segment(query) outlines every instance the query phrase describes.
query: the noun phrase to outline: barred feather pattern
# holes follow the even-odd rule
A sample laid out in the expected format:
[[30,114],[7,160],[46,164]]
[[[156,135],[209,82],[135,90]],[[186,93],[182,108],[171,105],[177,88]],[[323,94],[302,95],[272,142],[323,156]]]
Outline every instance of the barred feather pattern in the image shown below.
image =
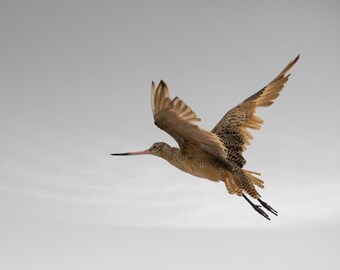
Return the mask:
[[[228,162],[234,166],[234,181],[239,188],[245,190],[248,194],[257,198],[259,196],[254,187],[254,185],[261,187],[263,187],[263,181],[257,178],[250,173],[244,172],[240,170],[246,163],[243,153],[246,149],[253,137],[247,129],[252,129],[257,130],[261,128],[263,121],[260,117],[255,115],[257,107],[265,107],[270,106],[279,95],[285,84],[288,81],[290,74],[286,74],[290,69],[298,60],[300,56],[298,56],[293,60],[279,73],[279,75],[266,86],[227,112],[211,132],[216,134],[224,145]],[[229,183],[229,189],[233,186]]]
[[229,193],[242,196],[243,192],[245,192],[257,200],[260,196],[255,187],[264,188],[264,182],[258,178],[258,173],[245,170],[243,168],[246,163],[243,153],[253,138],[248,129],[259,130],[264,122],[261,118],[255,115],[257,107],[265,107],[270,106],[279,95],[289,77],[287,73],[300,57],[298,55],[294,60],[290,62],[274,80],[257,92],[227,112],[214,128],[210,132],[199,127],[194,123],[200,120],[187,104],[177,97],[170,99],[167,86],[162,80],[157,87],[152,81],[151,92],[151,103],[155,125],[166,132],[176,140],[180,148],[176,150],[181,158],[179,163],[173,159],[173,155],[167,155],[163,157],[180,169],[193,175],[214,181],[223,180]]
[[[252,182],[250,177],[248,177],[242,169],[238,167],[235,167],[233,171],[233,178],[236,184],[239,188],[240,190],[244,191],[252,197],[256,199],[260,197],[260,195],[255,188],[253,182]],[[241,196],[243,194],[237,194]]]
[[261,175],[259,173],[253,172],[246,170],[243,169],[243,171],[248,179],[255,185],[261,188],[264,188],[264,181],[254,176],[253,174],[257,175]]

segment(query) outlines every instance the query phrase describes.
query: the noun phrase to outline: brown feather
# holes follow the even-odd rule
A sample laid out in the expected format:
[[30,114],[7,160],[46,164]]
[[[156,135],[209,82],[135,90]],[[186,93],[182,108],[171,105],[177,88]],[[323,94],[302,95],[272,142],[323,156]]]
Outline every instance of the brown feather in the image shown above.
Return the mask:
[[223,180],[229,193],[242,196],[245,192],[257,200],[260,196],[255,187],[256,186],[263,188],[265,183],[260,179],[255,177],[261,174],[242,169],[246,161],[243,156],[243,154],[253,137],[248,129],[259,130],[264,122],[261,118],[255,115],[257,107],[263,107],[270,106],[279,95],[289,77],[288,70],[298,61],[299,55],[285,67],[281,73],[277,76],[266,86],[227,112],[215,127],[210,132],[200,128],[193,122],[201,121],[192,109],[183,101],[176,96],[173,100],[169,96],[169,91],[166,84],[161,80],[157,88],[152,81],[151,90],[151,104],[155,125],[166,132],[176,140],[180,149],[169,146],[165,147],[166,151],[162,152],[158,155],[168,160],[172,164],[180,169],[193,175],[215,181]]
[[[242,153],[250,143],[249,141],[253,138],[246,128],[259,129],[263,123],[263,120],[259,117],[255,115],[256,108],[261,106],[264,107],[269,106],[273,103],[274,99],[278,97],[286,82],[288,81],[289,75],[286,74],[292,66],[296,63],[300,56],[297,56],[294,60],[289,63],[277,77],[259,91],[246,99],[241,103],[227,112],[217,125],[212,130],[213,133],[217,134],[226,147],[228,155],[233,152],[232,156],[238,160],[238,165],[243,167],[246,162],[242,155]],[[235,145],[231,145],[227,141],[231,132],[239,134],[242,139],[238,141],[235,141]],[[243,149],[236,151],[232,149]]]
[[[172,100],[170,100],[167,86],[162,80],[155,90],[154,83],[151,88],[151,100],[155,123],[158,127],[166,132],[176,140],[182,150],[188,155],[195,155],[200,151],[204,151],[222,160],[226,160],[226,153],[223,144],[216,134],[210,132],[202,129],[192,123],[200,120],[194,112],[183,101],[176,97]],[[169,99],[169,102],[164,100]]]

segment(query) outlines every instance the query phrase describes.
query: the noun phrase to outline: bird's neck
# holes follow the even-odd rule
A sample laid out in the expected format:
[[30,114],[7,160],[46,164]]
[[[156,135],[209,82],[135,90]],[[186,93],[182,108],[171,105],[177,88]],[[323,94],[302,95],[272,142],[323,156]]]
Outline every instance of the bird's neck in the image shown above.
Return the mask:
[[166,160],[172,165],[181,170],[185,172],[193,174],[192,171],[192,167],[188,164],[187,160],[188,161],[181,153],[180,149],[175,147],[169,147],[168,151],[164,151],[164,153],[161,157]]
[[170,147],[170,146],[164,151],[163,151],[160,157],[166,160],[173,165],[176,165],[173,163],[177,160],[180,153],[179,154],[179,149],[175,147]]

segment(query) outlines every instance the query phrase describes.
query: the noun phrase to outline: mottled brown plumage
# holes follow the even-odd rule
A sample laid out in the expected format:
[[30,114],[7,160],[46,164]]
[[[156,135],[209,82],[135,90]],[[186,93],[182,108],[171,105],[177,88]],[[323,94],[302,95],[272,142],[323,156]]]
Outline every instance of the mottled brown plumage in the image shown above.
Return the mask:
[[243,196],[252,206],[255,210],[268,219],[268,215],[258,206],[254,204],[246,197],[245,193],[258,200],[262,206],[277,216],[276,211],[260,199],[260,195],[254,186],[264,188],[264,182],[258,178],[259,173],[242,169],[246,162],[243,156],[243,152],[253,137],[247,129],[259,129],[264,121],[255,114],[257,107],[265,107],[270,106],[283,88],[288,79],[290,74],[286,74],[299,58],[298,55],[279,75],[266,86],[227,112],[215,127],[210,132],[200,128],[194,123],[201,121],[194,112],[178,97],[170,99],[167,85],[162,80],[157,87],[152,81],[151,92],[151,104],[154,117],[155,125],[169,134],[177,141],[179,148],[171,147],[165,143],[155,143],[147,150],[139,152],[118,154],[113,155],[152,154],[163,158],[179,169],[195,176],[215,181],[223,181],[229,193]]

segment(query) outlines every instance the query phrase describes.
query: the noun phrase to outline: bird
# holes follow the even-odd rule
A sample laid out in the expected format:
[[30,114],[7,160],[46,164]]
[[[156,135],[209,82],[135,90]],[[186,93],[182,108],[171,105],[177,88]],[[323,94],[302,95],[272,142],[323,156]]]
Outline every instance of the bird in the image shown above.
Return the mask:
[[[299,54],[294,60],[290,61],[286,67],[267,85],[228,111],[211,131],[200,128],[195,122],[202,121],[191,108],[182,100],[178,97],[171,99],[167,85],[162,79],[156,88],[154,81],[151,85],[151,105],[155,125],[170,135],[178,143],[178,147],[173,147],[163,142],[156,142],[149,148],[142,151],[110,154],[114,156],[153,155],[164,159],[177,168],[194,176],[217,182],[224,182],[227,192],[244,198],[251,206],[257,212],[269,221],[271,219],[264,209],[277,216],[278,212],[262,199],[259,192],[256,188],[264,188],[264,181],[259,178],[260,173],[244,169],[246,162],[243,154],[253,137],[248,129],[259,130],[264,121],[255,114],[258,107],[269,107],[279,95],[290,76],[288,72],[300,58]],[[261,204],[256,204],[253,200],[257,200]]]

